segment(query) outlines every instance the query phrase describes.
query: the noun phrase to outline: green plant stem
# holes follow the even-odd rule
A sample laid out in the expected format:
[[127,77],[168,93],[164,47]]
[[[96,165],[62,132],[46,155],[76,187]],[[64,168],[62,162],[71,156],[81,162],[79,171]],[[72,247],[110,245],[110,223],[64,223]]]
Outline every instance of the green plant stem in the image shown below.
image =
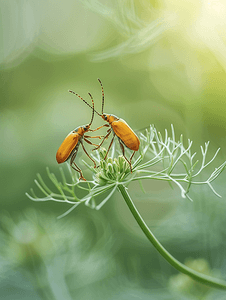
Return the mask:
[[226,289],[226,282],[222,280],[211,277],[198,272],[188,267],[180,262],[171,255],[161,244],[149,229],[141,216],[135,206],[127,191],[127,189],[124,185],[120,184],[118,188],[127,204],[138,224],[146,236],[160,254],[175,268],[179,271],[189,276],[195,280],[200,282],[206,285],[214,287],[220,289]]

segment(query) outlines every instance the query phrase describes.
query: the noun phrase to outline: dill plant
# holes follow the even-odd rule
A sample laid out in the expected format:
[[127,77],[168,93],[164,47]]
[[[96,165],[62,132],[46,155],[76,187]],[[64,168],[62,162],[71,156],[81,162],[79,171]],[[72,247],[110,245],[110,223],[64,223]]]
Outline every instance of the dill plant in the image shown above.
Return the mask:
[[[69,164],[67,164],[67,170],[70,176],[70,183],[66,179],[66,175],[63,169],[60,168],[61,178],[60,182],[56,176],[47,169],[48,177],[55,187],[53,192],[43,180],[40,174],[38,174],[35,183],[44,196],[39,198],[31,188],[30,194],[26,193],[29,198],[34,201],[52,201],[66,203],[72,206],[58,218],[61,218],[65,216],[82,203],[91,208],[98,210],[109,200],[116,190],[120,192],[132,214],[143,232],[159,253],[174,267],[179,271],[204,284],[217,288],[226,289],[226,282],[200,273],[181,263],[170,254],[160,243],[148,227],[135,206],[128,192],[128,185],[134,181],[138,181],[142,184],[142,180],[156,180],[167,181],[170,185],[174,185],[179,189],[181,197],[193,201],[189,193],[192,185],[207,185],[216,196],[221,197],[214,188],[212,183],[221,173],[225,169],[226,161],[219,166],[215,168],[206,180],[200,180],[199,176],[207,166],[209,166],[215,159],[220,149],[220,147],[209,161],[207,155],[209,146],[209,142],[200,147],[202,157],[201,161],[196,159],[196,153],[192,151],[192,141],[188,139],[186,147],[181,134],[179,141],[176,140],[173,125],[171,125],[171,135],[166,129],[164,136],[155,129],[154,125],[150,125],[150,128],[145,130],[145,133],[140,133],[140,143],[139,154],[132,165],[133,171],[131,174],[129,164],[122,155],[118,155],[118,152],[113,144],[111,152],[105,161],[106,149],[102,148],[95,151],[91,155],[99,167],[95,168],[91,165],[84,161],[83,162],[88,168],[92,174],[92,180],[80,181],[77,173],[72,170]],[[78,190],[82,190],[86,194],[79,199],[78,194]],[[96,198],[102,198],[99,202]]]

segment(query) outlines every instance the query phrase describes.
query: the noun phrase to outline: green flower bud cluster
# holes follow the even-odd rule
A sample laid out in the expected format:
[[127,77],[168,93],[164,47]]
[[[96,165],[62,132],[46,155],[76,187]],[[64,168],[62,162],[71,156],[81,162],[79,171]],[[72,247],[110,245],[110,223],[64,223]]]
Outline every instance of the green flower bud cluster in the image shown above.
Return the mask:
[[130,168],[129,164],[124,157],[124,156],[121,155],[117,158],[112,159],[111,157],[107,157],[105,161],[104,159],[106,155],[106,149],[102,148],[100,152],[100,159],[101,157],[100,164],[100,168],[97,169],[97,174],[96,172],[95,181],[99,183],[97,184],[104,185],[108,183],[117,182],[118,182],[122,181],[129,173],[130,175]]

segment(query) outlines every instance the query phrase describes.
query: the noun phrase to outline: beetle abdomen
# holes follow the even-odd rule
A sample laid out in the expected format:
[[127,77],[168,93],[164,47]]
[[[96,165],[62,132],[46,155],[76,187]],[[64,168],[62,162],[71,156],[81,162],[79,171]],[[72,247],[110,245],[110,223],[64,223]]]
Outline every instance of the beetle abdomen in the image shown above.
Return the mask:
[[68,135],[64,140],[60,147],[59,148],[56,154],[56,159],[59,164],[65,162],[70,156],[72,152],[78,144],[80,137],[78,134],[78,133],[71,131]]
[[139,149],[140,142],[137,136],[134,132],[129,126],[123,119],[119,119],[118,121],[115,121],[111,123],[111,126],[113,130],[115,133],[129,149],[136,151]]

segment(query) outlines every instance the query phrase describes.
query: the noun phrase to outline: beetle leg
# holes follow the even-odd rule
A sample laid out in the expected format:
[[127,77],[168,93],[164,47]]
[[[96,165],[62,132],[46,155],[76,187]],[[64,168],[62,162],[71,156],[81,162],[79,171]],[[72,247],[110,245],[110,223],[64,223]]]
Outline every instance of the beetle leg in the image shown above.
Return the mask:
[[110,127],[107,131],[107,133],[105,137],[104,137],[102,141],[96,148],[92,149],[93,150],[97,150],[99,147],[100,149],[100,147],[103,143],[109,136],[111,132],[111,128]]
[[[125,155],[125,151],[124,146],[121,140],[119,138],[119,142],[124,158],[126,159],[130,166],[131,174],[132,172],[132,168],[131,161],[128,160]],[[133,158],[134,153],[132,156]]]
[[[78,151],[78,147],[77,148],[75,148],[75,150],[73,154],[71,156],[70,163],[71,167],[74,161]],[[77,143],[77,147],[78,145]]]
[[98,130],[104,127],[108,127],[111,125],[107,124],[105,124],[93,130],[91,129],[88,130],[92,132],[93,132]]
[[113,143],[114,137],[115,137],[115,133],[113,133],[113,137],[110,144],[106,154],[104,160],[106,160],[108,153]]
[[134,149],[134,151],[130,158],[130,164],[131,162],[133,157],[136,151]]
[[[78,172],[79,172],[80,175],[79,180],[81,179],[85,181],[87,180],[83,177],[83,175],[81,169],[76,165],[74,161],[77,154],[78,148],[76,150],[72,155],[70,160],[70,164],[73,169]],[[73,165],[74,163],[74,167]]]
[[74,163],[76,162],[73,162],[74,166],[72,164],[71,166],[75,171],[79,172],[80,175],[79,180],[81,180],[81,179],[85,181],[87,180],[83,177],[83,175],[81,169]]
[[[96,168],[96,163],[90,156],[87,152],[81,140],[81,144],[82,146],[84,151],[88,157],[92,160],[94,164],[94,168]],[[86,141],[85,138],[84,140]]]
[[83,138],[88,144],[96,146],[100,146],[96,144],[94,144],[85,138]]
[[99,138],[100,139],[104,137],[104,135],[98,136],[90,136],[84,135],[85,138]]

